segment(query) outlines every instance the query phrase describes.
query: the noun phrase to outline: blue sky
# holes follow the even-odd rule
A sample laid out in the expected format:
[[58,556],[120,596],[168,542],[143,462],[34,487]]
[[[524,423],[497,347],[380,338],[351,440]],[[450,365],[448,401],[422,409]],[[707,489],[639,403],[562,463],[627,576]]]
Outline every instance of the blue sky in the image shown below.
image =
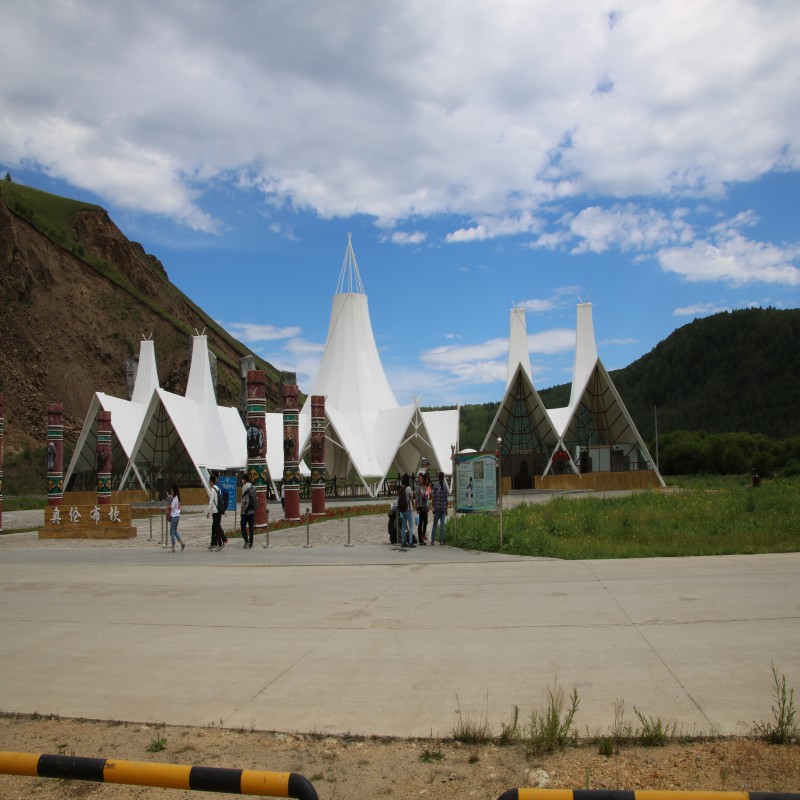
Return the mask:
[[0,70],[0,168],[21,183],[103,205],[124,233],[161,259],[172,281],[246,345],[281,369],[296,370],[301,389],[308,390],[325,342],[330,310],[350,231],[384,367],[401,404],[420,394],[425,404],[486,402],[502,397],[510,306],[525,305],[535,384],[540,389],[571,379],[576,301],[592,300],[598,352],[607,369],[623,368],[694,318],[732,308],[800,306],[800,38],[800,4],[793,0],[681,0],[612,2],[504,0],[286,2],[282,0],[241,0],[231,5],[147,0],[131,3],[13,1],[4,5],[4,69]]

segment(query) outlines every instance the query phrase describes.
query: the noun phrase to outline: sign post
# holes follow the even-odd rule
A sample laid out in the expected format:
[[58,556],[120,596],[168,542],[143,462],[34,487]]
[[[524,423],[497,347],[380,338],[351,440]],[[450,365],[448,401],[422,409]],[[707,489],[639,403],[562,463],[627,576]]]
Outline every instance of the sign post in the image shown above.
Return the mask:
[[457,513],[497,513],[497,501],[496,454],[489,452],[472,452],[455,455],[455,480],[456,484],[455,501],[455,509]]

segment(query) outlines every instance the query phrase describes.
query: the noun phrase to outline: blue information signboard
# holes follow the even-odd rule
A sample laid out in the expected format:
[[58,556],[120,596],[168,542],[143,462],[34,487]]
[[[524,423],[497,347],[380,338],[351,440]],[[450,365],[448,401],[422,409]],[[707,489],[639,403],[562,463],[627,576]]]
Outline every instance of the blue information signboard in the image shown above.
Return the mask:
[[225,489],[228,493],[229,503],[227,511],[228,513],[232,513],[235,518],[237,505],[236,499],[237,485],[236,477],[232,476],[220,475],[218,479],[218,484],[221,489]]

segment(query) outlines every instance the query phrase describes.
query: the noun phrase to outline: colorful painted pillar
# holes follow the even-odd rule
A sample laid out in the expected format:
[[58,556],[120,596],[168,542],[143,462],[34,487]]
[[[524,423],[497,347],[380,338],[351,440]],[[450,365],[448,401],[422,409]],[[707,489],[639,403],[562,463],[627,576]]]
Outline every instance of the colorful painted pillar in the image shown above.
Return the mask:
[[2,525],[3,490],[3,452],[4,430],[4,395],[0,393],[0,533],[3,530]]
[[264,370],[248,370],[246,377],[245,419],[247,436],[248,476],[256,491],[257,504],[254,523],[256,528],[266,527],[268,523],[267,490],[269,477],[266,458],[267,450],[266,425],[266,380]]
[[290,372],[281,372],[281,388],[283,403],[283,443],[284,465],[283,473],[284,495],[284,511],[285,519],[300,520],[300,495],[299,444],[298,440],[299,428],[298,389],[296,383],[296,373]]
[[312,515],[325,515],[325,487],[326,483],[325,460],[325,396],[311,396],[311,458],[310,462],[311,474]]
[[97,482],[97,505],[107,505],[111,503],[111,474],[112,452],[112,433],[111,420],[112,416],[110,411],[99,411],[97,418],[97,433],[96,456]]
[[63,490],[64,486],[63,475],[63,403],[48,403],[47,409],[47,506],[60,506],[63,502]]

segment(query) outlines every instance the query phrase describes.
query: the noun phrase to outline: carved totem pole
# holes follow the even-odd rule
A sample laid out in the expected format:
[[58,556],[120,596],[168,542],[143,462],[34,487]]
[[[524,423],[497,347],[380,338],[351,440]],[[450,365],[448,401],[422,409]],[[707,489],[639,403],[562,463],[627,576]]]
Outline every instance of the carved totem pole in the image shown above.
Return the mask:
[[296,372],[281,372],[281,386],[283,402],[283,442],[284,464],[283,474],[284,496],[284,512],[285,518],[295,520],[300,519],[300,496],[299,445],[298,439],[299,429],[298,389],[296,383]]
[[3,487],[3,451],[4,429],[4,395],[0,393],[0,533],[3,530],[2,525]]
[[47,404],[47,506],[60,506],[63,502],[63,491],[64,487],[63,472],[63,437],[64,433],[63,420],[63,403],[57,402]]
[[267,450],[266,425],[266,382],[264,370],[247,370],[245,411],[246,419],[248,476],[256,491],[257,503],[254,522],[255,528],[264,527],[268,524],[267,489],[269,477],[266,458]]
[[325,491],[326,478],[325,465],[325,396],[316,395],[311,397],[311,459],[310,463],[311,475],[312,515],[324,515],[326,510]]
[[111,411],[99,411],[97,418],[97,433],[96,456],[97,482],[97,505],[107,505],[111,503],[111,478],[112,444]]

